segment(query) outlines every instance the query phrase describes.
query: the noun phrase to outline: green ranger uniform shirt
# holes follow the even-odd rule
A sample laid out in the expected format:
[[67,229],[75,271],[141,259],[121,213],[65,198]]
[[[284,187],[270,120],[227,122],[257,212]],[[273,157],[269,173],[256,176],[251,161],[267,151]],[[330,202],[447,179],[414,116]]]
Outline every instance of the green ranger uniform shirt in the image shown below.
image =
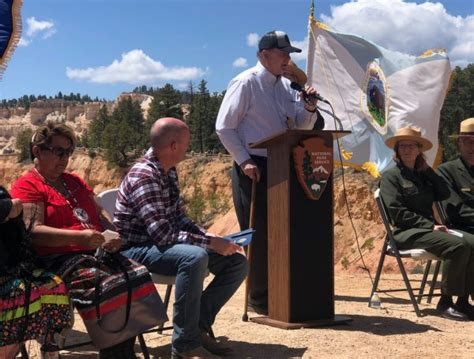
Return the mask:
[[449,219],[452,225],[464,227],[467,226],[474,226],[474,168],[467,165],[460,157],[456,159],[442,164],[438,168],[438,173],[446,180],[450,193],[449,198],[443,201],[442,204]]
[[393,233],[396,241],[400,243],[404,243],[412,236],[433,231],[435,223],[432,210],[433,202],[445,199],[449,196],[449,190],[444,180],[430,168],[422,172],[410,169],[401,164],[397,164],[397,166],[385,172],[382,177],[380,183],[380,192],[386,208],[394,227]]

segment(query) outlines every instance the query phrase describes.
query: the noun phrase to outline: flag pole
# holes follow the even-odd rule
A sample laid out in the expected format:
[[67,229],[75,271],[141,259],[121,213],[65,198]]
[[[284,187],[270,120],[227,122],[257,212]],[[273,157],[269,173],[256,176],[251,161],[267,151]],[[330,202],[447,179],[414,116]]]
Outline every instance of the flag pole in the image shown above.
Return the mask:
[[[313,79],[313,69],[315,49],[315,44],[312,38],[311,39],[312,33],[312,24],[314,20],[315,22],[314,13],[314,0],[311,0],[310,13],[308,21],[308,50],[307,54],[306,73],[308,77],[308,79]],[[308,83],[309,87],[310,86],[314,85],[312,83]]]

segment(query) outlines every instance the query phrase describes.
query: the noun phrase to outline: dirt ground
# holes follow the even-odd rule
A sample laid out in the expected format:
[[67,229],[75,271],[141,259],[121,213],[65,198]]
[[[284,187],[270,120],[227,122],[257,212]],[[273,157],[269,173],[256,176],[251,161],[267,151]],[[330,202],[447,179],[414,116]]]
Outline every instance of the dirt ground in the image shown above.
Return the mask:
[[[434,358],[474,358],[474,322],[454,322],[436,316],[435,305],[424,302],[421,306],[424,317],[418,318],[406,296],[398,293],[396,298],[381,295],[383,309],[377,310],[366,307],[371,286],[370,281],[363,272],[354,232],[346,210],[346,197],[350,206],[352,218],[365,263],[374,275],[385,234],[373,197],[376,181],[365,174],[347,170],[345,179],[346,195],[343,190],[340,176],[335,179],[334,202],[334,243],[336,303],[336,314],[348,315],[354,320],[351,324],[332,327],[293,330],[289,331],[264,326],[250,322],[246,323],[241,321],[244,290],[243,286],[222,310],[213,329],[220,340],[227,340],[235,349],[234,358],[340,358],[392,357],[415,358],[421,357]],[[231,207],[229,170],[231,162],[218,160],[198,166],[200,160],[191,159],[182,163],[180,177],[184,195],[191,198],[197,182],[205,192],[212,191],[219,195],[214,199],[226,200]],[[71,167],[93,185],[96,191],[114,187],[120,182],[120,175],[104,171],[105,165],[77,155]],[[208,221],[214,224],[208,229],[215,234],[229,234],[239,230],[235,213],[230,207],[228,211]],[[153,358],[169,358],[171,337],[169,331],[163,335],[147,334],[145,338]],[[0,158],[0,173],[1,183],[8,184],[27,169],[18,167],[16,161]],[[393,258],[387,258],[384,268],[386,281],[386,286],[391,288],[403,285],[397,266]],[[97,351],[90,345],[61,353],[63,358],[97,358]],[[89,339],[78,315],[75,326],[68,340],[68,344]],[[410,273],[420,273],[418,261],[407,260],[406,266]],[[30,358],[39,358],[37,346],[29,343]],[[137,343],[136,352],[141,351]]]
[[[221,311],[214,326],[215,333],[218,338],[229,342],[235,350],[234,358],[366,358],[371,357],[386,358],[390,357],[405,358],[474,358],[474,322],[455,322],[436,316],[435,307],[436,297],[432,304],[422,303],[420,308],[425,316],[418,318],[407,298],[401,293],[391,297],[381,294],[382,309],[368,309],[367,300],[371,286],[368,277],[362,274],[340,274],[335,277],[336,291],[336,314],[348,315],[354,320],[349,324],[331,327],[291,330],[283,330],[248,322],[241,322],[244,287],[242,286],[235,295]],[[152,358],[170,358],[170,331],[160,335],[155,333],[144,335]],[[62,358],[98,358],[97,352],[91,345],[70,351],[61,351]],[[87,339],[82,322],[76,314],[76,323],[68,340],[69,344],[82,341]],[[385,287],[398,287],[404,283],[399,275],[383,275],[381,284]],[[31,357],[36,358],[34,346],[30,344]],[[138,341],[135,347],[139,357],[142,357]],[[415,280],[421,279],[414,275]]]

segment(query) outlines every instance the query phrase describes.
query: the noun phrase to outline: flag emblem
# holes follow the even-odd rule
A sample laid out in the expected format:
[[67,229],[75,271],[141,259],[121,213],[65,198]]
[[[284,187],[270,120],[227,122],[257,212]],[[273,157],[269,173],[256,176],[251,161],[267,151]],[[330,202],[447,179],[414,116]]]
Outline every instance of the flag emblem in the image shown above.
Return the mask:
[[365,92],[361,92],[361,106],[363,111],[367,116],[366,118],[379,134],[384,135],[387,133],[388,106],[386,97],[387,93],[386,81],[385,76],[377,61],[371,61],[367,67],[366,75],[363,86],[361,88],[366,89]]

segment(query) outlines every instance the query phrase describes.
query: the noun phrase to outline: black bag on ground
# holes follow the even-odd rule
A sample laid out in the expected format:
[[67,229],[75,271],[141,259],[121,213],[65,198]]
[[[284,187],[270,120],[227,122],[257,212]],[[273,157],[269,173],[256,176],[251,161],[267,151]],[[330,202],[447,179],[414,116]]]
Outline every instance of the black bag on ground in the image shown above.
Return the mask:
[[73,302],[82,318],[93,343],[100,349],[107,348],[140,334],[147,330],[157,326],[168,320],[164,305],[145,266],[139,264],[117,253],[108,253],[101,251],[96,256],[86,255],[78,255],[73,257],[65,262],[59,272],[66,284]]

